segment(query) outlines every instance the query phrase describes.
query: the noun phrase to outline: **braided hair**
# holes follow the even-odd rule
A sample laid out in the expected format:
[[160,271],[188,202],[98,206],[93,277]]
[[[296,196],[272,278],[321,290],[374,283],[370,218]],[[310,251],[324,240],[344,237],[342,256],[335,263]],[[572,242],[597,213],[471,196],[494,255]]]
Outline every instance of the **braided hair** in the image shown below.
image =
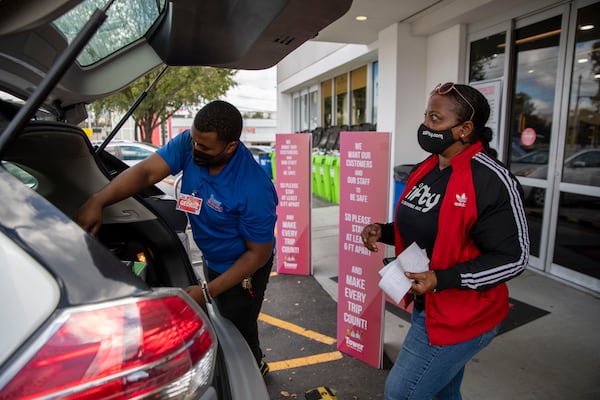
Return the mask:
[[480,141],[485,151],[494,157],[497,157],[497,151],[489,146],[493,136],[493,132],[486,124],[490,115],[490,107],[488,101],[480,91],[468,85],[460,84],[453,85],[469,102],[471,105],[470,107],[461,96],[453,90],[448,93],[456,107],[455,111],[462,121],[468,121],[472,114],[473,132],[473,141]]

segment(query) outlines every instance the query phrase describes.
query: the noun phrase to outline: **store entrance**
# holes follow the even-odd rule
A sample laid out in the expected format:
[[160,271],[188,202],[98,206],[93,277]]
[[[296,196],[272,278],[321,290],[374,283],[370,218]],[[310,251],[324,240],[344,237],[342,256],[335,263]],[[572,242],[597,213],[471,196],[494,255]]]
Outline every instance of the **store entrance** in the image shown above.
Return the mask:
[[577,13],[572,56],[567,58],[567,67],[571,72],[570,86],[568,94],[567,125],[560,140],[559,151],[562,161],[557,168],[554,201],[557,205],[557,218],[553,236],[554,247],[552,253],[551,273],[565,276],[579,284],[600,290],[600,85],[600,2],[579,9]]
[[520,180],[525,192],[525,202],[530,229],[532,266],[596,291],[600,291],[600,2],[576,9],[577,17],[565,17],[571,10],[566,6],[563,13],[517,28],[514,33],[514,56],[512,60],[514,74],[508,123],[510,139],[507,158],[510,169]]
[[546,206],[549,184],[548,171],[551,166],[551,146],[557,131],[556,127],[557,123],[554,111],[557,106],[556,90],[558,75],[562,14],[519,28],[514,33],[514,82],[512,90],[509,128],[510,144],[508,151],[508,164],[512,173],[518,177],[523,187],[525,204],[529,223],[531,247],[531,255],[542,260],[546,242],[544,232],[547,227],[544,223],[546,215],[550,211]]

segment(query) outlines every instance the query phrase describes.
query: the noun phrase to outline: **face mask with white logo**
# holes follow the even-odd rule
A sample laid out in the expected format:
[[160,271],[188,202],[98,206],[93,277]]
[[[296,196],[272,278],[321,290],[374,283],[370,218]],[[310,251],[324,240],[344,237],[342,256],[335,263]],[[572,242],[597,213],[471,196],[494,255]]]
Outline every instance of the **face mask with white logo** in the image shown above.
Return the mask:
[[440,154],[453,144],[456,142],[452,133],[452,129],[462,124],[462,122],[446,130],[434,130],[423,124],[420,125],[418,129],[418,141],[423,150],[435,154]]

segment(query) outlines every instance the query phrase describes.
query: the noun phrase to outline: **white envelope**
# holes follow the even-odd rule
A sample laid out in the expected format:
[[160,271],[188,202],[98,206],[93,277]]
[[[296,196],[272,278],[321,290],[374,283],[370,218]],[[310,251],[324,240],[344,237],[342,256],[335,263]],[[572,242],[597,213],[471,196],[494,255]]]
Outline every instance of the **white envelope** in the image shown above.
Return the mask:
[[377,285],[398,304],[410,289],[412,281],[403,274],[409,272],[415,273],[424,272],[429,269],[429,260],[424,249],[422,249],[414,242],[409,246],[394,260],[382,268],[379,273],[382,277]]

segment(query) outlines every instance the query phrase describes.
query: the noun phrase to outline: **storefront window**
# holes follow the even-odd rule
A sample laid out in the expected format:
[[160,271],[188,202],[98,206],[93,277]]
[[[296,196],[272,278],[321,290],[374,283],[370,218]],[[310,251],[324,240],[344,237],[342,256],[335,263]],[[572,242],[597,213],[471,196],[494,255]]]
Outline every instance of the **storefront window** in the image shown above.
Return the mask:
[[506,33],[503,32],[472,42],[470,46],[470,58],[469,81],[472,82],[500,78],[504,78],[505,48],[506,50]]
[[575,50],[573,64],[573,77],[571,85],[569,116],[569,122],[565,145],[565,159],[562,176],[563,182],[587,185],[600,186],[600,3],[579,10],[577,25]]
[[326,80],[321,83],[321,93],[322,99],[321,108],[322,112],[321,114],[323,119],[322,124],[323,127],[331,127],[332,125],[333,106],[332,97],[332,80]]
[[494,150],[499,151],[499,138],[501,127],[501,112],[502,94],[504,83],[506,36],[506,32],[502,32],[470,43],[469,79],[469,83],[482,92],[488,101],[490,108],[490,114],[486,125],[492,130],[493,134],[490,146]]
[[366,122],[366,105],[367,67],[365,66],[351,72],[352,107],[351,114],[352,117],[351,124],[357,125]]
[[308,120],[309,116],[308,111],[308,93],[304,92],[301,96],[300,107],[301,105],[301,111],[300,132],[304,132],[308,130]]
[[319,126],[318,100],[318,90],[314,90],[309,93],[309,130],[313,131],[312,130]]
[[600,187],[600,3],[579,9],[575,37],[575,50],[572,65],[573,70],[569,102],[569,115],[566,139],[564,145],[564,160],[561,178],[561,182],[583,185],[580,194],[561,190],[553,262],[600,280],[600,199],[597,188]]
[[[557,16],[519,29],[515,33],[515,79],[509,125],[510,145],[508,150],[510,170],[518,177],[546,180],[548,173],[549,150],[551,138],[556,82],[558,63],[561,16]],[[530,228],[531,254],[539,257],[540,233],[544,207],[544,185],[540,183],[540,187],[525,186],[525,201]]]
[[335,94],[336,108],[336,118],[335,125],[348,125],[349,121],[349,117],[348,80],[348,74],[345,74],[335,77],[335,88],[336,96]]
[[300,97],[296,95],[293,99],[293,127],[294,131],[298,132],[301,130],[300,127]]

